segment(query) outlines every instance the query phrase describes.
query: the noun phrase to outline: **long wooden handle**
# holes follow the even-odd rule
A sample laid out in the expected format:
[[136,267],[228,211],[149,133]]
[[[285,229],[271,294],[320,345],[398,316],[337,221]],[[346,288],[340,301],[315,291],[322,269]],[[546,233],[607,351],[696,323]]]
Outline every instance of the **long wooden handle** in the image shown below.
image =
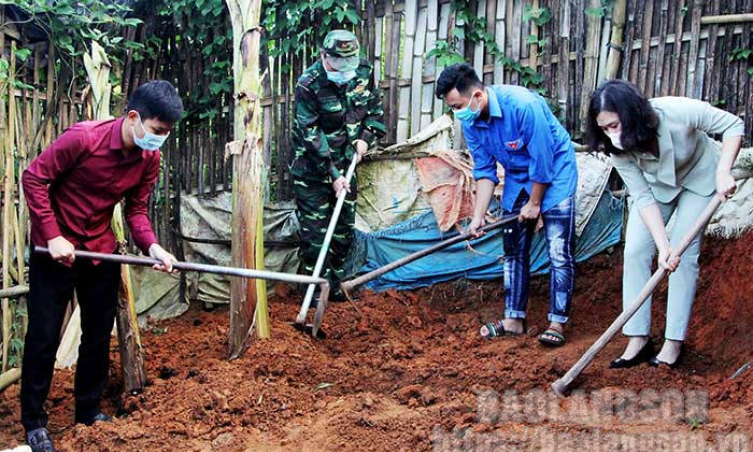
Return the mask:
[[[603,334],[599,338],[569,370],[565,375],[552,384],[552,388],[555,393],[561,396],[565,395],[569,386],[593,360],[596,356],[640,308],[653,292],[666,273],[666,269],[659,267],[645,285],[634,301],[627,310],[623,311]],[[721,203],[719,197],[714,195],[711,201],[692,227],[673,251],[669,259],[673,260],[681,256],[697,235],[701,233]]]
[[[471,234],[466,232],[450,238],[429,247],[397,260],[354,279],[342,283],[341,288],[346,294],[350,294],[352,290],[385,274],[396,269],[423,257],[434,253],[455,244],[472,238]],[[518,215],[511,215],[479,228],[479,231],[487,232],[492,230],[497,229],[518,219]]]
[[[314,284],[321,284],[327,281],[322,278],[315,278],[310,276],[232,267],[177,261],[173,263],[173,267],[180,270],[201,272],[255,279],[260,279],[293,283]],[[75,250],[74,255],[78,258],[83,258],[104,261],[115,262],[123,264],[145,266],[150,266],[162,264],[159,260],[151,258],[125,255],[101,253],[81,250]],[[49,250],[45,247],[36,246],[34,250],[38,253],[49,253]]]
[[[338,195],[336,204],[331,217],[315,266],[314,271],[312,276],[316,278],[320,276],[333,234],[337,224],[347,193],[343,188]],[[315,286],[309,283],[296,322],[300,324],[304,324],[314,293]],[[350,183],[356,168],[358,161],[358,153],[356,152],[353,156],[345,177],[348,184]]]

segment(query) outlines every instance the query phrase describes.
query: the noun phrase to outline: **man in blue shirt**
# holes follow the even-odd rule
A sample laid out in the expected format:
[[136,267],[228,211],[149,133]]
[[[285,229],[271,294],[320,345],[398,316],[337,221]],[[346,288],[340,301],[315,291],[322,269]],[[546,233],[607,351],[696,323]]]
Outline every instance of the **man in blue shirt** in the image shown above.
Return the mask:
[[577,183],[577,169],[574,150],[567,132],[554,116],[543,98],[526,88],[508,85],[485,86],[469,64],[457,64],[445,68],[437,82],[436,95],[448,105],[462,124],[463,131],[474,162],[473,174],[477,182],[474,214],[468,230],[479,237],[478,229],[486,223],[484,219],[496,185],[500,182],[497,176],[497,162],[505,169],[504,192],[501,203],[506,215],[519,214],[519,221],[503,230],[503,244],[505,256],[505,318],[483,326],[480,332],[483,337],[495,337],[525,333],[525,320],[529,289],[530,261],[530,244],[538,221],[542,221],[551,259],[550,326],[538,338],[545,345],[559,346],[565,343],[563,332],[568,319],[574,284],[575,214],[574,199]]

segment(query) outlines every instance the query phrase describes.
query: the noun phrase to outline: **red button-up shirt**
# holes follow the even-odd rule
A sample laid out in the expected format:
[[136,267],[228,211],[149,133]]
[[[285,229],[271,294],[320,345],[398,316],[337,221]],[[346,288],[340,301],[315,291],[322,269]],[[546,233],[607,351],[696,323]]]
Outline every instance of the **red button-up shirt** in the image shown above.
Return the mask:
[[146,253],[151,245],[157,242],[147,214],[148,198],[159,174],[160,158],[159,151],[146,151],[138,149],[125,156],[122,151],[121,127],[125,117],[116,119],[78,123],[68,129],[31,163],[28,169],[24,172],[22,182],[30,212],[32,241],[35,245],[46,246],[48,240],[62,235],[76,247],[98,252],[110,253],[116,250],[117,243],[110,225],[114,207],[125,197],[124,216],[137,246]]

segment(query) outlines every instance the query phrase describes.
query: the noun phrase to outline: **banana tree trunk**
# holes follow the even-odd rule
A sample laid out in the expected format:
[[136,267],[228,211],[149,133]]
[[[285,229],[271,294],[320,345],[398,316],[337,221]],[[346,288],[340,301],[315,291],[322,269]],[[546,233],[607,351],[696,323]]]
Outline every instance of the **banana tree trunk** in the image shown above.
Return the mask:
[[[259,74],[261,0],[227,0],[233,28],[235,97],[234,142],[228,144],[227,148],[233,159],[233,231],[231,257],[233,266],[262,269],[264,256],[262,225],[263,203],[263,188],[265,184],[265,172],[260,135],[260,113],[259,94],[261,85]],[[233,359],[241,356],[248,347],[253,334],[254,324],[260,337],[269,337],[268,309],[266,301],[266,283],[262,280],[251,281],[234,277],[231,286],[229,342],[229,357]]]

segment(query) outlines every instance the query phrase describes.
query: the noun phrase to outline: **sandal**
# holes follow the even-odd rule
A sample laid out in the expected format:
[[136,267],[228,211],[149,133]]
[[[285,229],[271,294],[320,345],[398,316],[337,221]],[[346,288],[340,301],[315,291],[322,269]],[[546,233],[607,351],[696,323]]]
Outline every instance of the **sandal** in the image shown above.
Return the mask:
[[553,328],[549,327],[538,337],[539,342],[545,345],[553,347],[559,347],[565,344],[566,340],[563,334],[559,331]]
[[480,333],[483,338],[486,339],[509,336],[520,336],[524,334],[526,330],[526,322],[523,318],[523,332],[518,333],[505,330],[502,318],[492,323],[488,323],[484,325],[488,329],[488,334],[484,334]]

